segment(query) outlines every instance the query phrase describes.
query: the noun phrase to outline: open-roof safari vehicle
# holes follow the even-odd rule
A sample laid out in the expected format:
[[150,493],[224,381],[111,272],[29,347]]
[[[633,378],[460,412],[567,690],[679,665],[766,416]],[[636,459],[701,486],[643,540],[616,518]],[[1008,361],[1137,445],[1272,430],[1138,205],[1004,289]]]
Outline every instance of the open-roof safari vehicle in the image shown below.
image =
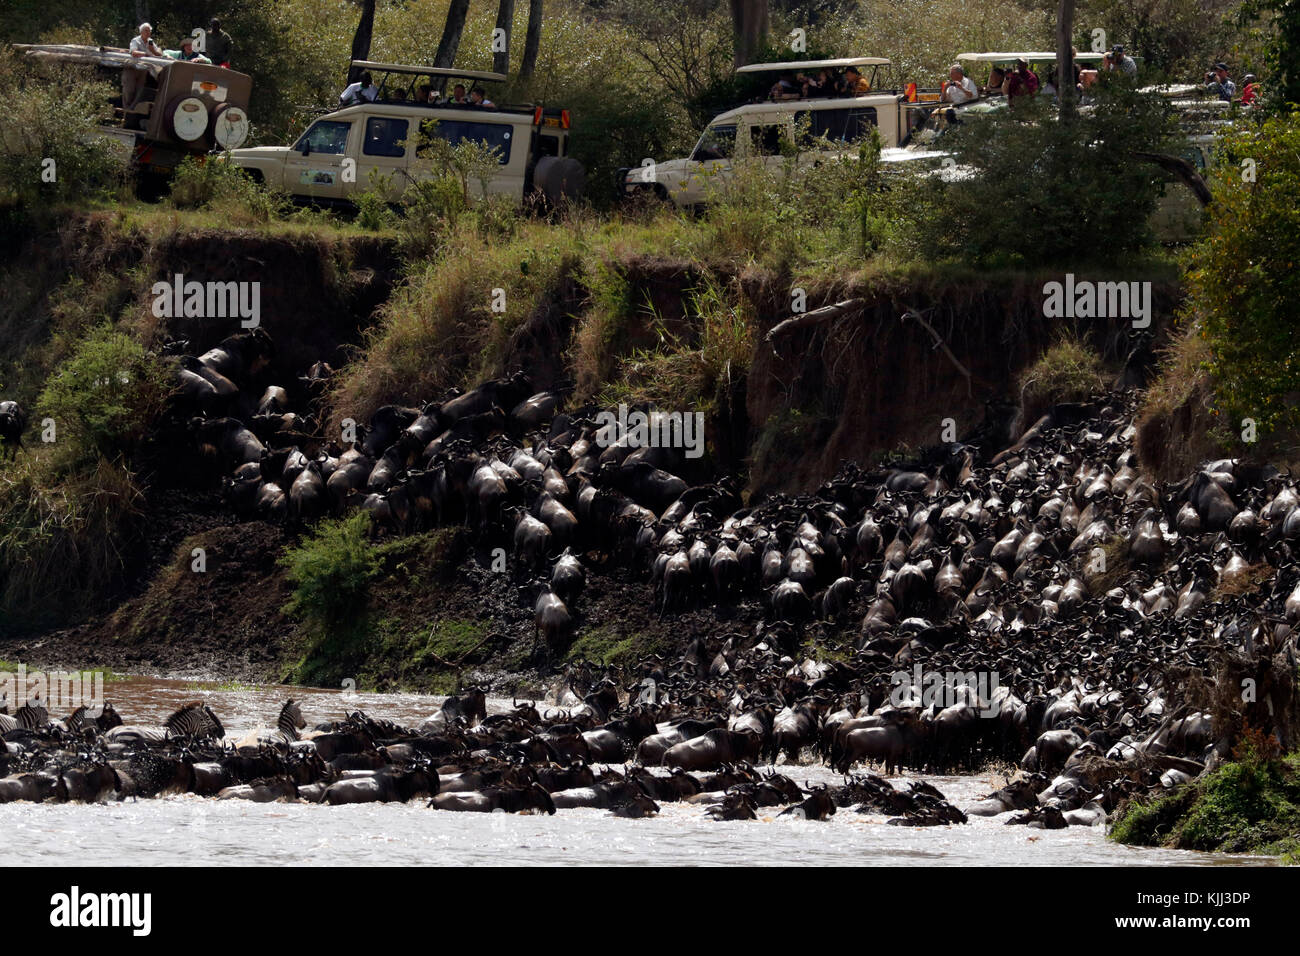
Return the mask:
[[933,103],[912,102],[899,90],[875,90],[891,64],[887,58],[863,56],[824,60],[751,64],[737,69],[738,74],[774,74],[773,78],[826,73],[834,77],[851,68],[860,72],[872,91],[857,94],[793,96],[746,104],[720,114],[707,125],[690,157],[622,170],[618,178],[621,195],[630,196],[645,190],[680,207],[698,209],[704,205],[719,176],[728,176],[733,160],[779,157],[792,143],[802,162],[815,162],[822,149],[846,149],[875,130],[879,134],[883,155],[904,146]]
[[[487,193],[508,195],[519,201],[536,194],[552,204],[581,194],[585,180],[582,166],[567,155],[570,122],[567,110],[537,106],[478,106],[414,101],[422,81],[436,88],[453,79],[476,84],[505,82],[506,76],[489,72],[353,60],[353,67],[371,74],[378,91],[373,101],[366,100],[321,114],[291,146],[235,149],[229,158],[252,176],[300,200],[329,205],[349,205],[354,195],[372,188],[371,171],[376,171],[392,203],[397,201],[410,183],[434,174],[430,163],[424,162],[430,136],[456,144],[467,141],[485,144],[496,152],[498,167],[486,186]],[[469,184],[477,192],[479,183]]]
[[[63,44],[15,44],[15,48],[37,59],[86,67],[124,92],[111,100],[121,126],[100,125],[98,132],[122,145],[123,158],[139,173],[167,175],[187,156],[204,154],[214,149],[233,149],[242,146],[251,132],[247,109],[253,82],[248,75],[209,64],[153,56],[133,57],[127,49]],[[134,102],[122,102],[128,90]]]

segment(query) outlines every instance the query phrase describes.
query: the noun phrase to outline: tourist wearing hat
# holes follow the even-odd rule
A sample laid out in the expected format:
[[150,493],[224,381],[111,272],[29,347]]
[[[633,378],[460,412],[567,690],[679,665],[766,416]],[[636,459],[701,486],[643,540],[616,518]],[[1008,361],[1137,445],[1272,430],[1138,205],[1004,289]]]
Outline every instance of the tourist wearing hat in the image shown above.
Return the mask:
[[180,52],[175,55],[175,59],[207,64],[212,62],[206,56],[194,50],[194,41],[193,37],[187,36],[181,39],[180,44]]
[[1212,71],[1206,74],[1206,88],[1207,92],[1217,95],[1221,101],[1231,102],[1236,93],[1235,83],[1229,78],[1227,64],[1218,61],[1214,66]]
[[1137,65],[1135,60],[1126,54],[1123,46],[1117,44],[1112,47],[1110,59],[1110,69],[1115,70],[1119,70],[1130,76],[1137,74]]
[[1259,97],[1259,87],[1255,74],[1248,74],[1244,75],[1242,93],[1240,101],[1242,106],[1249,107],[1257,105]]

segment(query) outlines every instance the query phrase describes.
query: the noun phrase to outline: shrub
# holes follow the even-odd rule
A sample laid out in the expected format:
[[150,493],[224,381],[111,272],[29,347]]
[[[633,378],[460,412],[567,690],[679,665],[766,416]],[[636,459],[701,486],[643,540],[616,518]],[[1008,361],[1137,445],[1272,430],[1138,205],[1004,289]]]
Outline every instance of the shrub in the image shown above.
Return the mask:
[[288,196],[273,192],[261,183],[255,181],[239,166],[220,159],[212,160],[205,157],[186,157],[174,173],[171,185],[171,201],[178,209],[212,209],[220,212],[227,221],[238,226],[241,220],[247,223],[263,223],[284,215],[288,208]]
[[36,405],[40,414],[53,419],[60,448],[69,449],[67,465],[87,462],[98,456],[111,459],[132,454],[163,407],[169,388],[166,374],[160,362],[135,340],[105,325],[90,331],[77,342],[70,357],[49,377]]
[[285,612],[307,619],[328,632],[338,625],[356,618],[364,609],[370,581],[378,571],[378,559],[368,539],[370,517],[359,511],[348,518],[322,521],[311,534],[282,557],[280,563],[285,567],[295,590]]
[[[1240,434],[1242,418],[1254,418],[1261,437],[1294,442],[1294,432],[1300,425],[1300,378],[1300,335],[1294,319],[1294,304],[1300,296],[1300,148],[1300,116],[1270,117],[1257,130],[1241,129],[1224,138],[1206,237],[1189,255],[1187,314],[1208,342],[1213,355],[1208,364],[1214,380],[1215,414],[1227,422],[1226,431]],[[1256,181],[1244,182],[1242,160],[1252,159]]]
[[1177,136],[1171,108],[1157,96],[1140,93],[1121,80],[1109,80],[1098,90],[1096,106],[1067,121],[1057,118],[1046,95],[1020,99],[1014,106],[967,118],[943,134],[941,144],[969,175],[948,183],[933,177],[926,181],[930,188],[918,193],[910,227],[900,233],[912,254],[988,266],[1039,266],[1070,259],[1077,262],[1122,263],[1153,242],[1149,222],[1163,183],[1153,167],[1134,159],[1134,152],[1165,152]]
[[1105,390],[1106,385],[1101,358],[1090,348],[1079,340],[1067,337],[1060,340],[1041,355],[1039,359],[1021,373],[1018,383],[1026,427],[1036,420],[1049,408],[1058,403],[1083,401]]

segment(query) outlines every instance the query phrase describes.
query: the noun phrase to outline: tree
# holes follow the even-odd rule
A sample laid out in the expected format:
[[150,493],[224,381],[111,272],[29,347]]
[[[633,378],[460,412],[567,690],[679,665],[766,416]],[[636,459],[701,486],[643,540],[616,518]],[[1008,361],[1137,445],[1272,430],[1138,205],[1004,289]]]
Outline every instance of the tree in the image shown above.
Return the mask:
[[[503,31],[500,35],[494,31],[493,38],[494,43],[493,52],[493,68],[494,72],[504,75],[508,73],[510,56],[509,47],[514,15],[515,0],[499,0],[498,16],[496,22],[496,31]],[[497,38],[503,34],[503,41],[497,50]]]
[[738,68],[751,62],[755,54],[765,46],[770,23],[768,0],[729,0],[732,17],[734,41],[734,66]]
[[544,8],[544,0],[529,0],[528,15],[528,21],[523,54],[518,74],[520,79],[527,80],[533,75],[539,51]]
[[1060,105],[1060,116],[1062,120],[1070,120],[1075,114],[1075,97],[1073,48],[1072,41],[1075,6],[1075,0],[1059,0],[1057,23],[1057,93]]
[[463,31],[470,0],[451,0],[443,32],[434,59],[434,67],[449,68],[453,66]]
[[[376,0],[362,0],[362,14],[353,39],[351,51],[351,61],[368,60],[372,39]],[[358,82],[362,69],[350,66],[348,74],[348,84]]]

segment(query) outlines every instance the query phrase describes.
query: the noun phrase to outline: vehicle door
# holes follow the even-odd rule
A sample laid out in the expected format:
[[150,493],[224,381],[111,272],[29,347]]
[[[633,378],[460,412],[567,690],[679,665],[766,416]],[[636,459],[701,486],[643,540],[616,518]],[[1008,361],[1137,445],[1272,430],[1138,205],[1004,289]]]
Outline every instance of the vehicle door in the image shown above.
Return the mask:
[[413,129],[414,123],[413,117],[394,114],[369,113],[359,119],[361,126],[360,151],[356,158],[356,181],[343,183],[345,192],[365,191],[372,188],[382,188],[390,202],[398,202],[412,179],[409,173],[410,157],[414,155]]
[[719,123],[707,127],[688,160],[688,174],[678,183],[666,182],[662,184],[671,194],[671,198],[680,206],[693,206],[706,202],[710,193],[722,187],[730,173],[737,144],[737,123]]
[[311,125],[293,146],[286,159],[284,188],[292,194],[318,199],[343,199],[352,186],[350,182],[344,182],[346,170],[350,179],[355,179],[355,165],[345,169],[344,160],[355,156],[357,149],[355,145],[349,148],[358,121],[321,119]]

